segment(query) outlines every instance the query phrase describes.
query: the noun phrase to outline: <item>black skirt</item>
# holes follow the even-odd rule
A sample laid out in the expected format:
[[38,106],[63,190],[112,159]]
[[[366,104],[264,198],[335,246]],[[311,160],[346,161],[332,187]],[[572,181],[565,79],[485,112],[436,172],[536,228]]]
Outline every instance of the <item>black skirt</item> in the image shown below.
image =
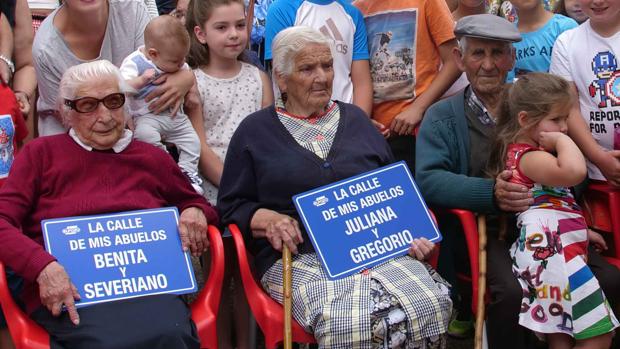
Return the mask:
[[186,304],[178,295],[156,295],[99,304],[77,309],[80,316],[80,323],[77,327],[71,323],[67,312],[63,312],[60,317],[54,317],[44,306],[38,309],[30,316],[38,323],[45,328],[50,335],[50,349],[69,349],[73,348],[104,349],[136,349],[201,348],[195,326],[190,317],[190,312]]

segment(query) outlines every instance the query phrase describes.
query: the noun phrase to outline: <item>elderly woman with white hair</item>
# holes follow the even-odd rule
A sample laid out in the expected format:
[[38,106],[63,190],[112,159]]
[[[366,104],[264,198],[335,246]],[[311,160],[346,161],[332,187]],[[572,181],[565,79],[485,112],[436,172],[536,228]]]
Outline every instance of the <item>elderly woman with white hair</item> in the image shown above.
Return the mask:
[[50,333],[51,348],[199,348],[199,342],[186,305],[177,295],[157,295],[93,305],[76,311],[74,303],[81,298],[63,267],[43,247],[41,219],[92,215],[171,206],[176,206],[181,213],[179,227],[184,248],[199,256],[209,246],[206,237],[207,222],[217,224],[217,213],[194,189],[167,153],[151,145],[133,140],[131,131],[126,129],[125,94],[128,90],[117,67],[107,61],[93,61],[68,68],[60,84],[61,115],[70,132],[60,135],[38,138],[26,145],[14,162],[11,172],[0,193],[0,260],[23,278],[25,283],[21,297],[30,316]]
[[239,226],[255,258],[256,268],[264,287],[275,300],[283,302],[281,249],[284,244],[294,253],[292,290],[293,316],[308,332],[314,333],[320,348],[440,348],[445,345],[445,335],[452,305],[445,284],[438,275],[422,262],[435,246],[427,240],[413,240],[409,255],[395,258],[366,272],[335,280],[329,280],[303,227],[291,199],[293,195],[389,164],[393,159],[387,143],[362,110],[353,105],[330,100],[333,77],[332,43],[315,30],[305,27],[291,27],[279,33],[273,42],[273,76],[283,96],[275,105],[250,115],[239,126],[230,142],[219,190],[218,205],[224,223],[234,223]]

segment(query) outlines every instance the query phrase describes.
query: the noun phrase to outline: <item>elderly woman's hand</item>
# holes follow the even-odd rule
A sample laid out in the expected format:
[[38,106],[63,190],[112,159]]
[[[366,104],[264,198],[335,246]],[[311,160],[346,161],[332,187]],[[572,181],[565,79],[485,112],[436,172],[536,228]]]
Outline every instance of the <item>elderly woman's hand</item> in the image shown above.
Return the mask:
[[281,252],[284,244],[285,244],[293,254],[297,254],[297,244],[304,242],[302,236],[297,220],[296,220],[289,216],[277,213],[268,224],[265,231],[266,237],[274,249]]
[[149,109],[156,114],[159,114],[170,108],[173,108],[171,113],[174,117],[179,109],[187,92],[190,90],[194,83],[194,76],[191,70],[181,70],[172,74],[164,74],[154,81],[154,83],[160,85],[147,95],[145,100],[149,102],[153,100],[153,102],[149,104]]
[[52,262],[45,267],[40,273],[36,280],[38,284],[41,302],[54,316],[60,316],[63,304],[65,305],[72,323],[78,326],[79,322],[79,316],[75,306],[74,300],[80,300],[80,296],[75,286],[70,280],[69,276],[61,265],[57,262]]
[[411,243],[411,245],[408,252],[410,256],[418,260],[422,261],[427,259],[431,255],[435,248],[435,244],[425,238],[420,238],[418,239],[414,239]]
[[179,226],[180,236],[184,252],[185,251],[190,250],[191,254],[195,256],[199,256],[207,250],[209,246],[209,243],[207,234],[208,224],[205,215],[201,209],[194,207],[189,207],[182,211],[180,217]]
[[257,238],[266,238],[275,250],[281,251],[284,243],[294,255],[298,253],[297,244],[303,243],[302,235],[297,220],[287,215],[281,214],[275,211],[266,209],[258,209],[252,218],[251,225],[254,237]]

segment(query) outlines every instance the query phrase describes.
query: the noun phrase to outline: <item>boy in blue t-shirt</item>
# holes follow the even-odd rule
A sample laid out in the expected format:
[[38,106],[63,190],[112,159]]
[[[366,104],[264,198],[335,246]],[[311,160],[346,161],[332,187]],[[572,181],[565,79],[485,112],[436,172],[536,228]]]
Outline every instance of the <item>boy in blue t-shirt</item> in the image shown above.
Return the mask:
[[371,114],[373,101],[366,28],[361,12],[346,0],[275,0],[269,8],[265,25],[265,60],[269,61],[272,57],[271,46],[273,38],[281,31],[289,27],[301,25],[313,28],[334,41],[335,47],[333,60],[334,76],[332,99],[355,104],[369,115]]
[[514,69],[507,75],[507,82],[511,82],[516,78],[529,72],[548,72],[551,61],[552,49],[558,36],[565,31],[579,26],[573,19],[559,14],[555,14],[545,9],[544,5],[542,1],[525,0],[512,0],[512,3],[517,12],[518,16],[517,26],[522,37],[522,41],[513,44],[515,51],[516,61]]

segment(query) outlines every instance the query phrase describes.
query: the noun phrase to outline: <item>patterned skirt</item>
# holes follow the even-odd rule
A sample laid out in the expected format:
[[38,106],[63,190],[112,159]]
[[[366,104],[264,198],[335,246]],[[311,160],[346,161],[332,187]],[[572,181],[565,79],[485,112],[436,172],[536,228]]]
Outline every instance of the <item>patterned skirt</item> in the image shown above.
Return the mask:
[[581,214],[549,209],[530,209],[517,216],[521,234],[512,246],[510,251],[513,261],[513,271],[523,289],[523,296],[519,321],[521,325],[539,333],[565,333],[577,339],[585,339],[608,333],[618,326],[618,322],[613,313],[599,284],[586,263],[588,242],[587,235],[587,227]]
[[[450,318],[452,305],[449,295],[448,284],[431,269],[430,274],[426,265],[408,256],[398,257],[360,273],[336,280],[329,280],[316,254],[301,254],[293,257],[292,280],[292,307],[293,317],[307,331],[314,334],[320,348],[359,348],[363,349],[386,348],[403,348],[428,349],[445,347],[445,335]],[[268,293],[277,301],[283,303],[282,278],[282,263],[280,259],[266,272],[261,281]]]

